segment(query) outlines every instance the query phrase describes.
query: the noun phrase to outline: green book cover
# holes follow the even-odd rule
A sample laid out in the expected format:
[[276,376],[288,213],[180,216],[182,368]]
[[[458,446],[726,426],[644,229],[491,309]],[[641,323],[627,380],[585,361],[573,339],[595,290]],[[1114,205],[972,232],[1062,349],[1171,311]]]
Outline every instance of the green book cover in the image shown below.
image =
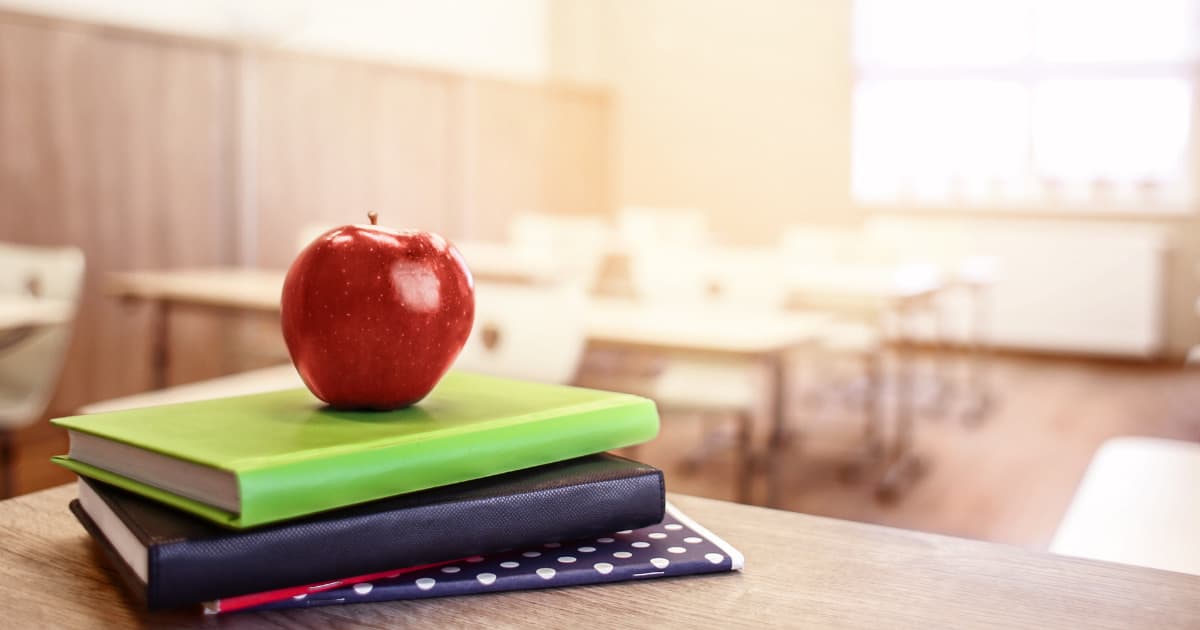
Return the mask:
[[125,488],[230,527],[243,529],[390,496],[456,483],[641,443],[656,436],[659,420],[653,401],[633,395],[452,372],[445,377],[427,398],[412,407],[388,412],[333,410],[302,389],[55,419],[54,425],[234,475],[241,512],[229,511],[155,487],[153,472],[120,475],[62,455],[53,460],[77,473]]

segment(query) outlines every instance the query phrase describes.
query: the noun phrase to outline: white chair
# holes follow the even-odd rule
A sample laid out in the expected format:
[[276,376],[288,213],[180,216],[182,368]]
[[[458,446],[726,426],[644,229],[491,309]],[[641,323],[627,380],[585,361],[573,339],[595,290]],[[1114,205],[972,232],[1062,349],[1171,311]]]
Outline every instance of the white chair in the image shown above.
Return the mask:
[[[807,313],[786,314],[783,308],[787,294],[772,275],[776,272],[776,253],[773,249],[717,247],[706,242],[698,215],[686,213],[664,214],[635,213],[624,215],[625,234],[639,234],[632,226],[648,231],[633,240],[643,245],[630,251],[632,283],[639,300],[685,316],[716,317],[733,322],[747,322],[759,317],[796,317],[817,326],[820,322]],[[765,407],[766,366],[730,359],[687,357],[659,357],[657,367],[641,384],[642,392],[670,411],[698,415],[702,421],[733,420],[733,441],[740,460],[735,492],[738,500],[748,501],[752,471],[751,433],[755,415]],[[730,438],[726,422],[707,430],[704,443],[684,457],[684,468],[697,469],[716,451],[727,446]]]
[[476,283],[476,310],[473,331],[454,368],[499,376],[562,384],[574,381],[586,343],[586,318],[587,298],[581,287],[573,284],[550,285],[544,284],[529,285]]
[[1052,553],[1135,565],[1200,575],[1200,444],[1148,437],[1120,437],[1106,441],[1093,458],[1049,547]]
[[712,283],[708,275],[709,266],[706,260],[710,247],[706,218],[702,213],[692,210],[674,210],[630,207],[623,210],[618,219],[618,235],[621,248],[625,255],[632,291],[640,300],[671,305],[694,305],[705,301],[712,295]]
[[603,218],[594,216],[569,216],[540,213],[523,213],[515,216],[509,227],[509,243],[519,255],[551,260],[554,281],[576,283],[589,289],[595,284],[602,264],[610,249],[613,237],[611,231]]
[[632,250],[647,250],[661,247],[674,248],[678,247],[687,248],[701,247],[709,241],[709,230],[706,217],[701,211],[690,209],[676,209],[629,206],[622,209],[618,218],[618,235],[623,247]]
[[0,333],[0,464],[3,474],[0,496],[10,496],[12,492],[12,470],[11,433],[16,430],[36,422],[45,411],[56,387],[70,342],[73,319],[81,298],[85,265],[84,256],[78,248],[46,248],[0,243],[0,296],[54,300],[70,305],[70,317],[64,321],[48,325],[36,325]]

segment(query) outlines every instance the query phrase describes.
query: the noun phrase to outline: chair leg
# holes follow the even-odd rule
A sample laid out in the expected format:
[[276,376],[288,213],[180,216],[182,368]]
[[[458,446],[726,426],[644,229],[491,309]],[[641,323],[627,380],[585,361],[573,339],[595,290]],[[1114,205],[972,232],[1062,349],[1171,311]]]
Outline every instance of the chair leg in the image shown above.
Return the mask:
[[703,467],[715,454],[725,451],[730,445],[730,436],[727,424],[712,422],[713,416],[705,414],[701,416],[701,420],[704,425],[704,436],[700,445],[687,453],[683,459],[681,466],[682,470],[685,474],[697,474]]
[[15,463],[12,451],[12,432],[9,430],[0,430],[0,476],[0,499],[6,499],[12,497],[15,491],[15,485],[14,481],[15,471]]

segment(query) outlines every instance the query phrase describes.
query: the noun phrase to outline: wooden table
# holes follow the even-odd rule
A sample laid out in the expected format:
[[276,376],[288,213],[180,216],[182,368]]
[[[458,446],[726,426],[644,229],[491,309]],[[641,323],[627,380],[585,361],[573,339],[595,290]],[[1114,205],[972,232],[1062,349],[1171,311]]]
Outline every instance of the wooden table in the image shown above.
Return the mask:
[[[788,417],[786,398],[788,353],[814,341],[828,318],[822,314],[767,313],[715,307],[689,308],[649,304],[628,300],[599,298],[590,303],[587,321],[589,347],[611,347],[657,352],[725,358],[763,365],[768,376],[766,399],[770,428],[764,460],[768,468],[767,504],[776,505],[779,495],[778,452],[782,445]],[[739,484],[739,496],[745,496],[748,491],[744,482]],[[750,465],[748,457],[743,457],[745,467]],[[748,479],[749,470],[743,470],[741,474]]]
[[170,359],[170,335],[171,311],[178,306],[230,313],[257,313],[278,317],[284,275],[283,271],[233,268],[207,268],[109,273],[106,279],[106,290],[112,296],[130,301],[142,301],[151,303],[156,311],[151,334],[153,389],[167,388]]
[[746,555],[746,570],[733,574],[449,598],[204,617],[195,609],[150,614],[137,610],[117,586],[88,537],[65,508],[76,490],[68,485],[0,502],[0,605],[5,627],[121,628],[144,624],[203,628],[218,623],[248,628],[269,627],[552,627],[795,627],[928,628],[933,627],[1200,628],[1200,577],[1030,552],[1016,548],[676,495],[670,499],[686,513],[727,540]]
[[[813,338],[815,330],[812,320],[801,317],[758,316],[751,326],[744,317],[755,317],[742,313],[736,322],[727,316],[705,312],[703,317],[694,312],[650,307],[627,300],[599,299],[592,302],[587,323],[589,341],[604,344],[749,357],[767,362],[772,370],[773,432],[782,432],[783,353]],[[156,390],[165,387],[169,360],[169,313],[173,305],[265,313],[278,315],[283,274],[280,270],[210,269],[113,273],[108,278],[108,293],[121,298],[153,302],[159,312],[156,320],[153,346]]]
[[[747,359],[767,365],[769,377],[767,401],[771,429],[767,442],[768,504],[775,505],[779,495],[776,452],[785,444],[785,355],[797,346],[810,342],[818,332],[811,318],[765,314],[734,314],[711,308],[682,310],[619,299],[600,298],[593,301],[587,324],[589,343],[681,353],[695,353]],[[152,356],[155,389],[166,388],[170,357],[170,312],[174,307],[202,308],[228,312],[252,312],[277,317],[284,272],[277,270],[210,268],[116,273],[108,275],[108,292],[119,298],[152,302],[158,312],[153,329]],[[813,297],[845,299],[892,312],[907,310],[940,290],[938,277],[919,265],[897,273],[892,267],[836,265],[790,269],[786,277],[786,290],[806,292]],[[881,487],[896,488],[913,482],[922,469],[912,450],[914,426],[912,410],[910,370],[901,369],[896,419],[897,425],[888,453],[889,463]]]

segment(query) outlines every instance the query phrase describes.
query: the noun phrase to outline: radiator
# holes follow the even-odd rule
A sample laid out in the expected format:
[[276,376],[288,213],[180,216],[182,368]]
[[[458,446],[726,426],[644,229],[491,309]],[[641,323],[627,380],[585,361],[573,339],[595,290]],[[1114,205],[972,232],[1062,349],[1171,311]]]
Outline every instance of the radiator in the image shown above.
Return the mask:
[[[1163,227],[1129,222],[1007,219],[943,219],[886,216],[869,218],[866,229],[872,240],[902,259],[931,261],[951,270],[967,255],[994,255],[998,263],[996,281],[982,306],[984,318],[983,340],[998,347],[1026,350],[1151,358],[1164,352],[1166,336],[1165,297],[1168,237]],[[962,292],[949,292],[940,304],[949,338],[959,341],[966,339],[972,305]],[[934,326],[928,321],[914,325],[918,337],[933,338]]]

